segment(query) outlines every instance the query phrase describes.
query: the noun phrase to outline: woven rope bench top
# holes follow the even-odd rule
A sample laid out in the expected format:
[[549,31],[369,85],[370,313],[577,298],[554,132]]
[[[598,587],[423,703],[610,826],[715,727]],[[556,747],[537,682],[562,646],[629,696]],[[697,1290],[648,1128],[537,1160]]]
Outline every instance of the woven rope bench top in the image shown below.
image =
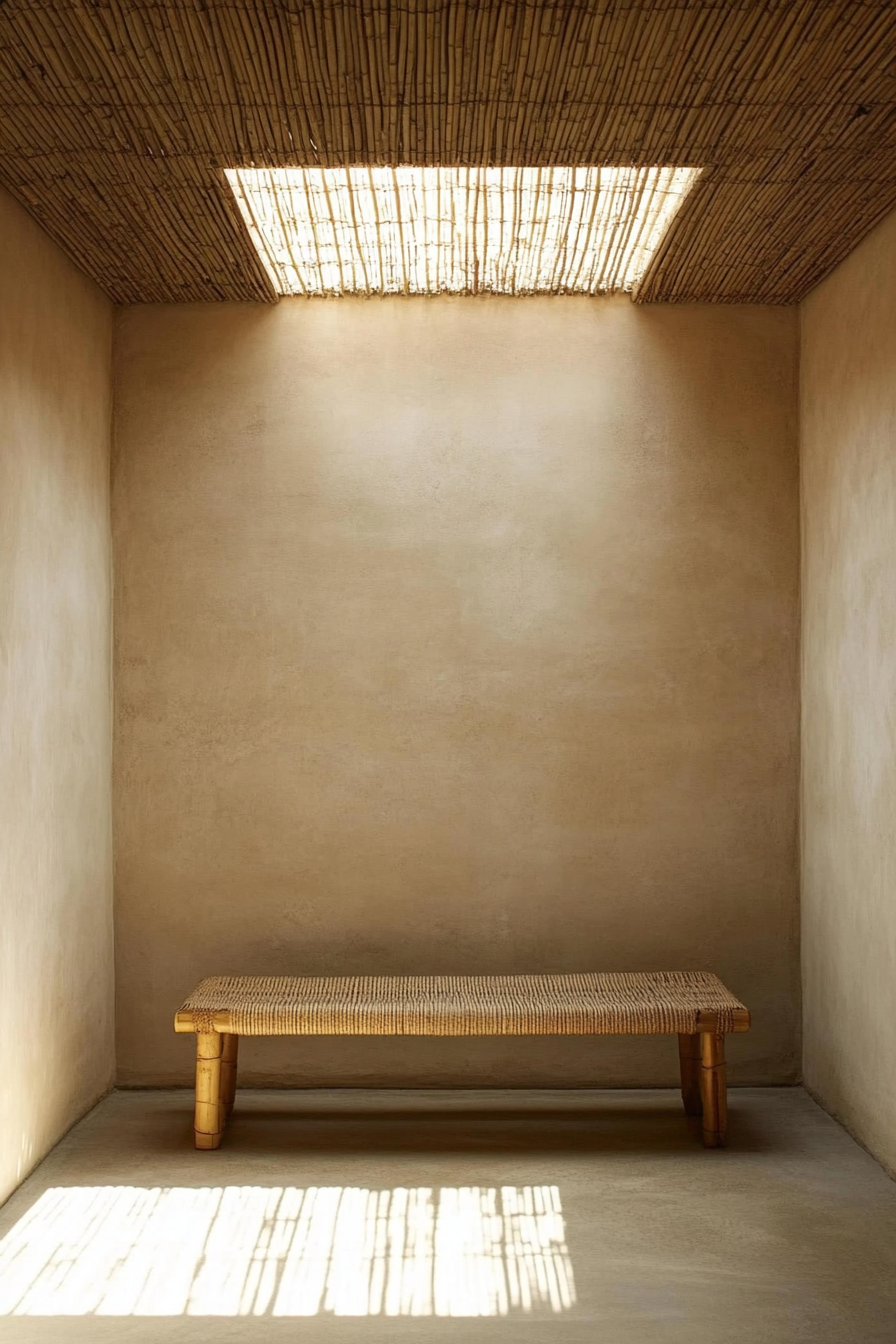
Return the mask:
[[220,1032],[241,1035],[378,1035],[469,1036],[696,1033],[707,1030],[722,1033],[747,1031],[751,1015],[714,974],[703,972],[648,972],[497,976],[210,977],[202,981],[175,1016],[177,1032]]

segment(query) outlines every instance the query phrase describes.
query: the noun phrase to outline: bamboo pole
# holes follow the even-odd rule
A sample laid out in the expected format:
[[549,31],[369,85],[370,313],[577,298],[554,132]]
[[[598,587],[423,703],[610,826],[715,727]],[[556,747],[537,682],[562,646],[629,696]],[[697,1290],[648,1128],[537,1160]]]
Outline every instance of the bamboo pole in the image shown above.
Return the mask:
[[704,1146],[710,1148],[725,1146],[727,1130],[727,1097],[724,1049],[724,1036],[715,1032],[705,1032],[700,1035],[701,1052],[700,1089],[703,1115],[702,1134]]
[[224,1122],[229,1118],[234,1104],[237,1081],[237,1075],[239,1036],[233,1033],[229,1033],[221,1035],[222,1049],[220,1072],[220,1102],[224,1113],[223,1118]]
[[701,1081],[702,1055],[700,1034],[678,1034],[682,1100],[686,1114],[693,1116],[702,1116]]
[[220,1032],[196,1034],[196,1088],[194,1126],[195,1148],[205,1150],[216,1149],[220,1146],[224,1122],[224,1114],[221,1102],[221,1066],[224,1037]]

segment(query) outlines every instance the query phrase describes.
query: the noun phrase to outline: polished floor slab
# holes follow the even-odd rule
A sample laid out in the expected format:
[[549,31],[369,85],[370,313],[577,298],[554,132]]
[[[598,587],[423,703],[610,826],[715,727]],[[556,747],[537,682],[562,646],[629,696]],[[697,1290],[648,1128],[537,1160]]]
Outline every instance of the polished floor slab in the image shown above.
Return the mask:
[[704,1151],[684,1119],[677,1094],[665,1091],[388,1091],[242,1092],[221,1150],[197,1154],[191,1143],[191,1094],[178,1092],[115,1092],[79,1123],[0,1212],[0,1342],[20,1343],[253,1344],[330,1341],[536,1341],[540,1344],[890,1344],[896,1339],[896,1184],[800,1089],[739,1089],[731,1093],[731,1144],[725,1151]]

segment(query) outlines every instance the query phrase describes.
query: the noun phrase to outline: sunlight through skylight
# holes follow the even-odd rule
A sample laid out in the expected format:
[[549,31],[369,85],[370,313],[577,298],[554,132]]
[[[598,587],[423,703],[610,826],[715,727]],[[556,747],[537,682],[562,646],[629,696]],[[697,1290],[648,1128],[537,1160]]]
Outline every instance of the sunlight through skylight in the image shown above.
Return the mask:
[[423,167],[358,167],[350,168],[243,168],[226,171],[253,242],[278,293],[288,295],[487,293],[503,294],[574,293],[591,294],[631,290],[641,279],[668,226],[700,172],[690,167],[513,167],[491,168]]
[[238,1186],[209,1188],[61,1187],[47,1190],[0,1244],[0,1316],[251,1316],[306,1317],[324,1313],[345,1317],[383,1316],[495,1317],[537,1312],[560,1313],[574,1306],[575,1291],[557,1186],[486,1188],[403,1188],[376,1190],[346,1187],[279,1188]]

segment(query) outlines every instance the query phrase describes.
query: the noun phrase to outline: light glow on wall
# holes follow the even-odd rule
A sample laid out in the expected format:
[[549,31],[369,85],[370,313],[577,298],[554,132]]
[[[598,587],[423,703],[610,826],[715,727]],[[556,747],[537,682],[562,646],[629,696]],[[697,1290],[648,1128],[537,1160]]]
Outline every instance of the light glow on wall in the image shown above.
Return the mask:
[[451,167],[243,168],[225,170],[253,242],[278,293],[288,295],[483,293],[512,294],[629,292],[643,276],[665,232],[700,172],[693,167]]
[[251,1316],[308,1317],[323,1313],[346,1317],[387,1316],[493,1317],[540,1311],[559,1313],[571,1308],[576,1299],[559,1194],[556,1186],[385,1189],[264,1187],[152,1188],[104,1186],[48,1189],[0,1243],[0,1316]]

